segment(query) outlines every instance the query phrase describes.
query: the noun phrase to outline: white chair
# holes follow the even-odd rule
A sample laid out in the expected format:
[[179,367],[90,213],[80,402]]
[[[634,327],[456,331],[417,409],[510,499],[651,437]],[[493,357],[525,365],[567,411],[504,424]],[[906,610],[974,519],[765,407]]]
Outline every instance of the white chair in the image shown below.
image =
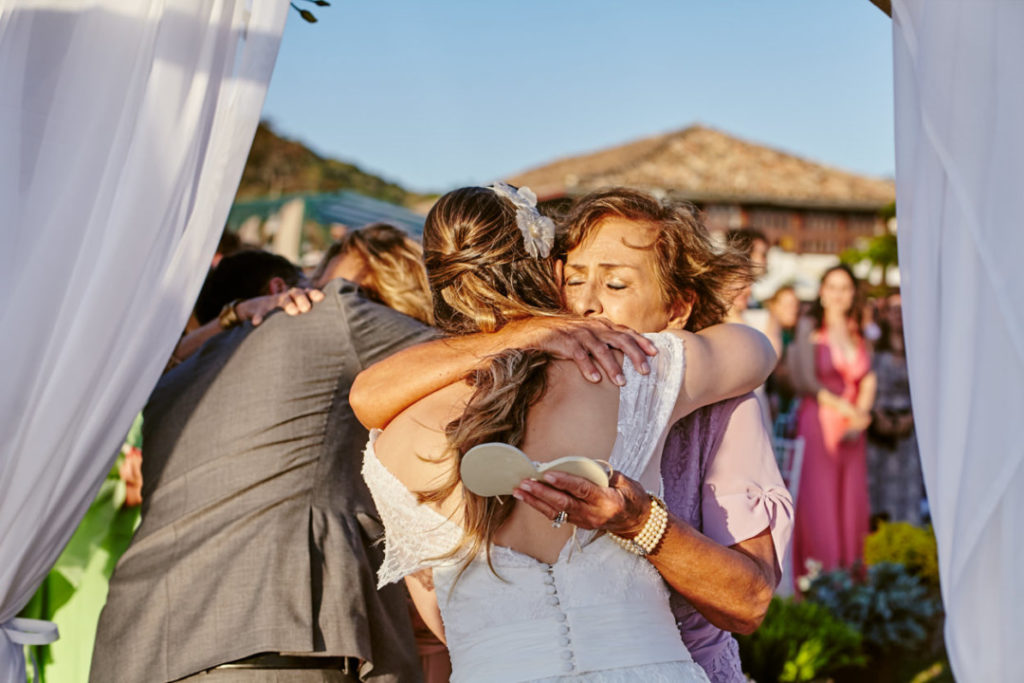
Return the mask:
[[[791,439],[775,437],[773,441],[773,447],[777,463],[784,482],[791,494],[795,506],[797,501],[805,443],[803,437],[798,437]],[[779,596],[787,597],[793,594],[794,576],[794,569],[792,565],[792,553],[790,548],[781,562],[782,576],[776,592]]]

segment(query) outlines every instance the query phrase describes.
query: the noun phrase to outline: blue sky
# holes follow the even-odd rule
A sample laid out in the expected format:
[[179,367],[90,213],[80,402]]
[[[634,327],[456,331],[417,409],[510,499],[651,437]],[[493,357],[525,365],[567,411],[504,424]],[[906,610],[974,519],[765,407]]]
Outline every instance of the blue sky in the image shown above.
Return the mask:
[[695,122],[845,169],[890,177],[894,172],[891,21],[867,0],[514,0],[334,0],[330,8],[296,2],[315,11],[321,21],[311,26],[291,12],[263,113],[281,134],[303,141],[319,153],[340,158],[416,190],[443,191],[461,185],[487,182],[558,158],[681,128]]

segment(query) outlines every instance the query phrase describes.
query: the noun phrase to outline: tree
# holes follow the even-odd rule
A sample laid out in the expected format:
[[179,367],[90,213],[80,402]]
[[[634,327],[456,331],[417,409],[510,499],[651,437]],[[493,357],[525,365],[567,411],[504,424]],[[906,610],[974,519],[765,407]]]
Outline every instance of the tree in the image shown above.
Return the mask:
[[898,266],[897,240],[896,233],[888,232],[866,239],[856,246],[845,249],[840,255],[840,261],[851,266],[864,262],[869,262],[872,268],[879,267],[882,275],[881,286],[886,295],[889,290],[887,276],[889,268]]

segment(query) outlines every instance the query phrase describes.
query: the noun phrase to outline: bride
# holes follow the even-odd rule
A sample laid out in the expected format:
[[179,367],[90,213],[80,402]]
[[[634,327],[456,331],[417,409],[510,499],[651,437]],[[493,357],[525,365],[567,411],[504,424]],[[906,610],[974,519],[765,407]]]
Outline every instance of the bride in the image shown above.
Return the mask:
[[[706,681],[706,676],[683,646],[669,606],[667,586],[643,554],[657,553],[665,527],[665,504],[654,494],[644,503],[649,511],[640,527],[608,524],[606,534],[578,531],[510,497],[480,497],[463,488],[459,475],[460,460],[476,444],[499,441],[518,446],[536,463],[571,455],[605,454],[615,476],[638,479],[649,491],[661,492],[660,455],[669,426],[700,406],[749,391],[764,379],[775,360],[765,337],[743,326],[718,326],[696,335],[678,330],[649,336],[658,350],[645,375],[624,359],[625,386],[586,381],[569,361],[553,360],[541,351],[509,350],[497,354],[485,368],[412,404],[381,432],[375,430],[366,449],[363,472],[385,526],[385,559],[378,578],[382,585],[404,578],[425,621],[447,643],[453,664],[452,681],[519,681],[567,679],[594,681]],[[443,196],[428,215],[424,231],[424,249],[438,326],[449,335],[496,331],[509,322],[527,317],[559,315],[560,301],[549,258],[554,229],[549,220],[537,214],[531,192],[499,186],[462,188]]]

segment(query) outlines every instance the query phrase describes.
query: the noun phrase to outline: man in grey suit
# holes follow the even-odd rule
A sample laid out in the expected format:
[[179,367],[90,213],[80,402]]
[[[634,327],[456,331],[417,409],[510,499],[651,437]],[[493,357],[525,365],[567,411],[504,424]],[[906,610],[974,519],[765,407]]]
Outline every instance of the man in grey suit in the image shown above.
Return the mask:
[[382,530],[359,469],[368,432],[354,418],[347,397],[353,378],[362,368],[404,347],[433,337],[431,328],[362,297],[354,284],[338,279],[325,288],[325,298],[302,316],[272,315],[255,330],[249,323],[223,332],[160,380],[144,410],[143,521],[112,576],[108,600],[100,619],[90,677],[95,683],[172,681],[188,677],[212,681],[418,681],[421,676],[404,591],[394,586],[377,591],[375,574],[383,553],[378,543]]

